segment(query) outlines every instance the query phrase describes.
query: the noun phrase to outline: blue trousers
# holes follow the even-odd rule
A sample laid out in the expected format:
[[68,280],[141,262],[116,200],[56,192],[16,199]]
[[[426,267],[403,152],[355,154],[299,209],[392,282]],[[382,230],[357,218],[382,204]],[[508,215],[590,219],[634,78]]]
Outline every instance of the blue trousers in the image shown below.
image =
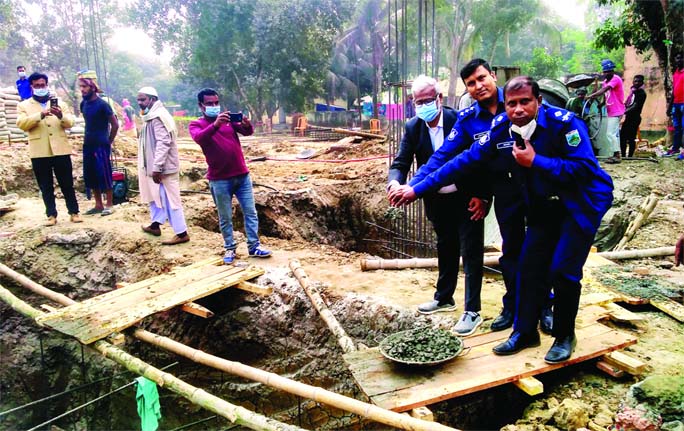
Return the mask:
[[544,281],[549,279],[555,294],[554,307],[553,336],[557,338],[567,336],[574,332],[576,317],[579,305],[583,269],[595,236],[583,231],[559,201],[550,201],[532,207],[528,221],[528,227],[521,253],[517,283],[517,310],[514,330],[524,333],[535,331],[543,303],[548,294]]
[[227,250],[235,250],[237,247],[233,234],[232,211],[232,196],[236,197],[243,212],[245,232],[247,239],[248,250],[252,250],[259,245],[258,228],[258,219],[253,192],[252,182],[249,174],[244,174],[224,180],[210,180],[209,183],[212,196],[218,211],[220,227],[224,241],[224,248]]
[[[506,291],[502,299],[503,309],[515,313],[516,307],[518,265],[523,245],[525,239],[527,206],[522,197],[517,183],[506,180],[499,180],[494,187],[494,209],[502,240],[502,255],[499,260],[500,267],[505,285]],[[543,306],[549,308],[552,304],[553,296],[549,281],[545,279],[544,284],[547,289],[547,299]]]
[[674,129],[673,144],[671,149],[673,153],[677,153],[684,144],[683,141],[684,134],[683,131],[684,109],[684,104],[677,103],[672,105],[672,120]]

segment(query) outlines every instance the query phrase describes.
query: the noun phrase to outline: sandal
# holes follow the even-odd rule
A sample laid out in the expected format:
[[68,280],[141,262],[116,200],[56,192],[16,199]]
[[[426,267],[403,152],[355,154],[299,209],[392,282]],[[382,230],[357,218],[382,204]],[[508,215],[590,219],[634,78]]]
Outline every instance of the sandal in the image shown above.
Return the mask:
[[100,215],[103,216],[107,216],[113,214],[114,211],[112,207],[107,207],[102,210]]
[[92,208],[84,212],[85,215],[91,215],[98,214],[103,212],[103,209],[101,208]]

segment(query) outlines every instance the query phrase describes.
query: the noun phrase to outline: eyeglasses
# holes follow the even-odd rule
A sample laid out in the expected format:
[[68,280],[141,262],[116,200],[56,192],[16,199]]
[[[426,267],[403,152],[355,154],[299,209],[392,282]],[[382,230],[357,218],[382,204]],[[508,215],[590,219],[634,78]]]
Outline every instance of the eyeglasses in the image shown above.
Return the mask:
[[437,98],[437,96],[434,97],[429,99],[415,100],[414,102],[415,106],[420,106],[434,102]]

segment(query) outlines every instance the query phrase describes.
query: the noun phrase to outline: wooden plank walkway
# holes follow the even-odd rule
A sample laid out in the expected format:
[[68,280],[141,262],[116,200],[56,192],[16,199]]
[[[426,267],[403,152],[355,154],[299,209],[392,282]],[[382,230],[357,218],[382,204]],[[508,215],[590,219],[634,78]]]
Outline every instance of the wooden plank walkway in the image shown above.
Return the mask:
[[262,275],[264,270],[255,266],[244,268],[223,265],[220,259],[212,258],[184,267],[177,267],[168,273],[125,286],[79,303],[74,304],[43,316],[37,319],[39,323],[63,333],[75,337],[85,345],[106,337],[112,333],[128,328],[148,316],[195,300]]
[[543,358],[553,342],[553,338],[543,335],[541,347],[525,349],[517,354],[509,356],[497,356],[492,353],[492,347],[508,338],[511,331],[491,332],[464,339],[466,347],[472,349],[468,353],[450,362],[437,367],[423,368],[409,368],[395,364],[383,357],[377,348],[345,354],[344,358],[360,388],[378,406],[396,411],[404,411],[511,382],[598,357],[636,343],[636,337],[612,329],[596,321],[609,313],[604,307],[591,305],[582,309],[578,317],[576,333],[578,340],[577,348],[570,360],[564,363],[551,365],[544,362]]
[[632,305],[644,305],[649,304],[653,306],[676,320],[684,323],[684,306],[678,302],[662,295],[651,298],[646,298],[630,295],[620,291],[612,287],[602,284],[596,280],[592,272],[600,271],[602,267],[614,266],[616,264],[595,253],[590,253],[589,257],[585,266],[588,269],[583,280],[583,285],[587,286],[590,285],[593,290],[615,295],[614,301],[626,303]]

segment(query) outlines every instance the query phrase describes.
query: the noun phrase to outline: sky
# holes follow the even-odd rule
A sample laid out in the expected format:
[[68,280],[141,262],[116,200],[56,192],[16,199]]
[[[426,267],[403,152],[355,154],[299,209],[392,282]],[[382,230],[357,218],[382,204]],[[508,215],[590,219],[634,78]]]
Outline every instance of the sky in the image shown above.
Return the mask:
[[585,22],[584,18],[587,8],[587,0],[542,0],[542,2],[559,15],[568,21],[576,24],[583,30],[585,26]]

